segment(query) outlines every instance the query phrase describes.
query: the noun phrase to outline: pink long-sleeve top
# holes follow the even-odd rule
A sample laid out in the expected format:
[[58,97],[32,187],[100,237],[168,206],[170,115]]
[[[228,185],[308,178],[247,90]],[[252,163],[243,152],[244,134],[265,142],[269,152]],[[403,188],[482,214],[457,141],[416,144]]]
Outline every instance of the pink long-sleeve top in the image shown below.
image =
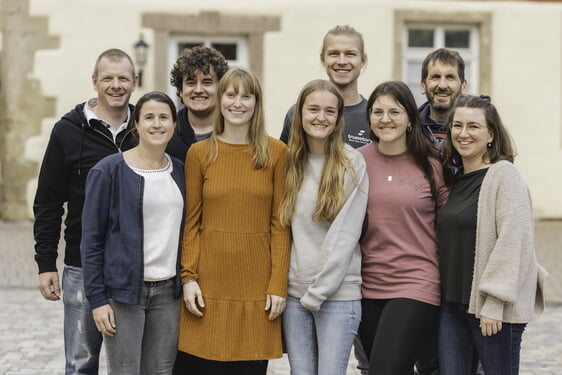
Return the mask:
[[408,152],[396,155],[384,155],[378,149],[378,142],[359,148],[366,162],[369,179],[369,194],[363,234],[360,242],[362,253],[362,293],[364,298],[378,299],[407,298],[435,305],[440,305],[440,282],[438,262],[438,250],[435,226],[436,212],[446,201],[449,191],[445,184],[441,166],[437,160],[432,160],[438,196],[437,204],[432,197],[429,182],[415,162],[413,156]]

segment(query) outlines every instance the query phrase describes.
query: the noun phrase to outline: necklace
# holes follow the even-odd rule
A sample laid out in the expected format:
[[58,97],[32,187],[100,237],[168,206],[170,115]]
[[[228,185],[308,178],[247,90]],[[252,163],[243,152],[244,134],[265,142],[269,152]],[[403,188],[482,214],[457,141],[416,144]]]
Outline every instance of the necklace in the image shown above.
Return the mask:
[[140,150],[137,150],[137,154],[139,157],[144,163],[144,164],[149,167],[145,169],[153,170],[162,169],[167,165],[167,159],[164,153],[161,158],[158,162],[159,163],[155,165],[144,158],[141,153]]

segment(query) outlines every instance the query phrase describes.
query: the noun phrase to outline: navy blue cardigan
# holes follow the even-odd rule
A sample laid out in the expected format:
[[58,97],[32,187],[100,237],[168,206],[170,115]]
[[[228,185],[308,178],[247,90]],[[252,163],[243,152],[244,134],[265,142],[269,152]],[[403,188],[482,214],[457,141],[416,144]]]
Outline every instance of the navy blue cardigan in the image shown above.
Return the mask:
[[[133,171],[125,162],[121,153],[104,158],[90,170],[86,183],[86,194],[82,218],[82,230],[81,253],[85,292],[92,308],[107,304],[109,297],[121,303],[134,304],[140,303],[140,295],[144,279],[143,228],[143,202],[144,178]],[[185,184],[183,163],[172,156],[173,170],[171,175],[178,186],[185,201]],[[182,225],[178,228],[179,246],[176,267],[176,299],[181,294],[180,271]]]

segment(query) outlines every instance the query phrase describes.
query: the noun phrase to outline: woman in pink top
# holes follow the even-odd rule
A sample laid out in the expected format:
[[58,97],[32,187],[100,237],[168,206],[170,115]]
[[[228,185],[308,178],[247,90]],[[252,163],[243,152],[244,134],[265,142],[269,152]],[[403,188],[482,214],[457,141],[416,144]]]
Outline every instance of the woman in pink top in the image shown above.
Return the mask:
[[359,149],[366,161],[369,184],[368,202],[363,234],[360,242],[363,257],[362,264],[363,319],[360,326],[359,333],[369,359],[369,374],[386,375],[404,375],[412,373],[412,369],[429,334],[438,326],[440,294],[438,255],[435,227],[436,212],[445,203],[448,193],[444,180],[438,150],[431,141],[431,136],[421,122],[414,98],[408,87],[402,82],[384,82],[376,87],[368,101],[368,114],[374,142]]

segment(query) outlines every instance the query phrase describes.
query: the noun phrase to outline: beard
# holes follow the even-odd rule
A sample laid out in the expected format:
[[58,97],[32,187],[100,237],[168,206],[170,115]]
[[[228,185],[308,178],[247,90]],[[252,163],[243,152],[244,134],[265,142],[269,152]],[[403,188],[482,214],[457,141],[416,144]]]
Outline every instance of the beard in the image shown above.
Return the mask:
[[206,118],[210,116],[214,113],[215,109],[216,106],[212,106],[202,110],[195,110],[188,107],[187,108],[188,112],[192,114],[194,116],[198,118]]
[[439,94],[444,93],[441,91],[433,94],[427,93],[426,97],[430,104],[432,110],[443,113],[447,112],[452,109],[457,99],[461,92],[455,93],[451,93],[449,102],[439,102],[434,99]]

